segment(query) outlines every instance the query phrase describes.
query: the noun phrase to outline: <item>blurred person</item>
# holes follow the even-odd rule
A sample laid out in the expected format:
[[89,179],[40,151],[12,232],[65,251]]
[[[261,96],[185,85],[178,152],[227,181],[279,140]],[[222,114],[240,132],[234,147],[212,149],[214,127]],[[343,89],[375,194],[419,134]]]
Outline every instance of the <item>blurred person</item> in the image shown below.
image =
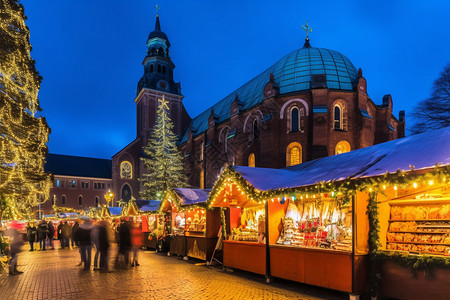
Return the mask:
[[30,250],[28,251],[34,251],[34,243],[36,242],[37,238],[37,229],[34,223],[35,222],[29,222],[27,228],[27,239],[29,243],[30,247]]
[[69,240],[71,236],[71,228],[67,221],[65,221],[62,226],[61,229],[61,236],[60,234],[61,240],[61,249],[70,248],[69,244]]
[[39,225],[37,230],[38,234],[38,239],[41,251],[45,251],[46,250],[45,248],[46,240],[48,232],[48,226],[45,220],[42,220]]
[[109,225],[107,221],[104,220],[99,223],[98,230],[98,249],[100,252],[100,272],[112,272],[108,270],[108,256],[110,245],[111,234]]
[[72,238],[71,245],[73,249],[75,246],[79,247],[79,242],[73,237],[75,236],[77,231],[79,228],[79,220],[76,220],[72,227],[71,228],[71,240]]
[[132,254],[131,265],[132,267],[141,265],[138,262],[138,253],[140,249],[142,246],[142,234],[143,234],[138,222],[134,221],[133,221],[130,232],[131,234],[131,246]]
[[98,271],[99,269],[100,271],[99,264],[100,251],[99,246],[99,235],[100,225],[95,223],[91,231],[91,239],[92,243],[95,247],[96,251],[94,257],[94,270]]
[[116,258],[116,262],[119,266],[120,264],[120,255],[121,257],[122,255],[124,264],[123,263],[124,268],[129,268],[129,255],[131,248],[131,239],[130,226],[128,221],[123,220],[119,227],[118,228],[119,236],[119,240],[118,242],[119,246],[119,250]]
[[49,244],[51,250],[54,250],[54,241],[55,229],[52,221],[49,221],[47,225],[48,225],[48,231],[47,235]]
[[23,243],[23,236],[17,231],[21,229],[21,225],[16,221],[12,221],[8,229],[4,233],[4,235],[9,236],[10,254],[11,258],[9,262],[9,276],[19,275],[23,273],[23,272],[17,270],[18,255],[21,251],[21,247]]
[[64,224],[62,220],[57,227],[57,239],[60,240],[61,246],[62,249],[62,236],[61,236],[63,224]]
[[93,228],[93,226],[90,219],[88,219],[82,223],[75,234],[77,242],[79,243],[81,260],[84,264],[84,266],[83,270],[90,270],[91,262],[92,245],[91,236],[91,231]]

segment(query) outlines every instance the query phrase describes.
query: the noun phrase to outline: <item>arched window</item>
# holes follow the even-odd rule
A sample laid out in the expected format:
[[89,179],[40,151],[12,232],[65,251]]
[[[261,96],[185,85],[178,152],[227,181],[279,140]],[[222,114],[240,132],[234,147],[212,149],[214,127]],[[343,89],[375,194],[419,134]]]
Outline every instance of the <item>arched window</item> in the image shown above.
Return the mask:
[[152,63],[150,66],[150,72],[153,72],[154,70],[154,66]]
[[228,142],[229,130],[226,130],[224,136],[224,152],[227,153],[228,151]]
[[291,110],[291,130],[292,132],[296,132],[299,131],[299,111],[297,107],[293,107]]
[[251,167],[255,167],[255,154],[253,153],[251,153],[248,158],[248,166]]
[[97,195],[95,198],[95,206],[98,206],[99,204],[99,198]]
[[200,161],[203,161],[204,157],[204,141],[202,141],[200,148]]
[[131,198],[132,194],[130,186],[127,184],[126,184],[122,187],[121,196],[121,200],[128,202]]
[[258,119],[255,119],[253,122],[253,140],[257,140],[259,137],[258,121]]
[[127,161],[123,161],[121,164],[120,169],[120,177],[124,179],[132,179],[132,167],[131,163]]
[[165,74],[166,72],[166,68],[164,65],[162,68],[162,73]]
[[81,194],[78,198],[78,204],[79,206],[83,205],[83,200]]
[[292,142],[294,143],[289,144],[286,150],[286,166],[291,166],[296,165],[302,163],[302,148],[300,144],[296,142]]
[[164,55],[164,51],[162,47],[161,46],[158,50],[158,54],[159,56],[163,56]]
[[62,195],[61,200],[61,204],[64,205],[66,204],[66,196],[64,195]]
[[199,183],[200,189],[204,189],[205,188],[204,185],[204,170],[202,169],[200,173],[200,177],[199,179],[200,185]]
[[336,145],[335,150],[335,154],[340,154],[345,153],[351,151],[351,149],[350,144],[346,141],[341,141]]
[[161,64],[160,66],[158,63],[157,68],[158,73],[161,73]]
[[334,110],[334,129],[337,129],[342,130],[342,110],[340,106],[339,105],[335,105]]

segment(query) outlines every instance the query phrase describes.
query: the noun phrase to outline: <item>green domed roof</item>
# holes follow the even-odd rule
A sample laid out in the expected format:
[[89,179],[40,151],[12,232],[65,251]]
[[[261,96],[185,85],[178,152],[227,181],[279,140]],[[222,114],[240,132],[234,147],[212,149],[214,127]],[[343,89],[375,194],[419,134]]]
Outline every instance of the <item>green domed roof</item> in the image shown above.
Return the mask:
[[[208,119],[213,108],[216,122],[219,123],[223,122],[230,118],[231,104],[237,96],[242,105],[240,108],[242,112],[260,104],[263,100],[263,94],[264,86],[269,82],[270,74],[273,73],[275,83],[279,86],[281,95],[284,94],[303,91],[311,89],[311,83],[312,75],[325,74],[326,78],[327,88],[332,89],[352,91],[357,82],[358,73],[356,69],[347,57],[336,51],[322,48],[314,48],[310,47],[308,42],[308,46],[294,51],[286,55],[268,69],[257,76],[192,120],[190,125],[195,136],[207,130],[208,126]],[[183,143],[187,141],[187,130],[180,142]]]

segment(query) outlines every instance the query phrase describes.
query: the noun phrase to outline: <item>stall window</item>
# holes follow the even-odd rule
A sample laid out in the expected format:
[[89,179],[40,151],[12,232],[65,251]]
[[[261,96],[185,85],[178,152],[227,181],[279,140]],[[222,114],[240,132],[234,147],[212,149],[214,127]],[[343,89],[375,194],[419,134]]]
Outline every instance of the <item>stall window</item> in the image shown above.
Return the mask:
[[255,167],[255,154],[253,153],[251,153],[248,158],[248,166],[251,167]]
[[280,198],[272,204],[271,212],[283,215],[280,226],[281,228],[279,235],[271,238],[270,244],[276,244],[292,246],[339,250],[344,251],[352,251],[352,207],[351,200],[348,202],[326,195],[322,196],[318,195],[310,195],[306,196]]
[[336,145],[335,150],[335,154],[340,154],[348,152],[351,150],[350,144],[346,141],[341,141]]
[[263,243],[265,238],[265,211],[263,205],[256,206],[247,208],[233,207],[229,208],[230,210],[230,219],[231,233],[229,236],[229,240],[255,242]]
[[206,211],[203,209],[193,209],[191,210],[190,210],[185,213],[186,223],[185,230],[188,235],[199,235],[203,236],[206,230]]
[[291,166],[296,165],[302,163],[302,148],[300,144],[296,142],[292,142],[294,143],[289,144],[286,150],[286,166]]

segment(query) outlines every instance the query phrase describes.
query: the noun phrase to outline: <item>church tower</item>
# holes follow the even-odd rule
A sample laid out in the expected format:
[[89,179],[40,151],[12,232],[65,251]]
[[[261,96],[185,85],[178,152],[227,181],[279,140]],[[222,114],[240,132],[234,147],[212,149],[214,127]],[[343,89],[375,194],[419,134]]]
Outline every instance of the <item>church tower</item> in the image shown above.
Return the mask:
[[169,104],[171,118],[174,124],[174,132],[179,136],[183,133],[190,120],[182,102],[181,88],[180,83],[176,83],[173,78],[173,70],[175,66],[171,60],[169,53],[170,44],[167,35],[161,29],[159,15],[156,16],[155,29],[149,35],[146,43],[148,48],[147,53],[143,62],[144,69],[144,73],[137,86],[137,96],[135,100],[137,107],[137,137],[143,136],[145,143],[155,123],[158,100],[164,95]]

